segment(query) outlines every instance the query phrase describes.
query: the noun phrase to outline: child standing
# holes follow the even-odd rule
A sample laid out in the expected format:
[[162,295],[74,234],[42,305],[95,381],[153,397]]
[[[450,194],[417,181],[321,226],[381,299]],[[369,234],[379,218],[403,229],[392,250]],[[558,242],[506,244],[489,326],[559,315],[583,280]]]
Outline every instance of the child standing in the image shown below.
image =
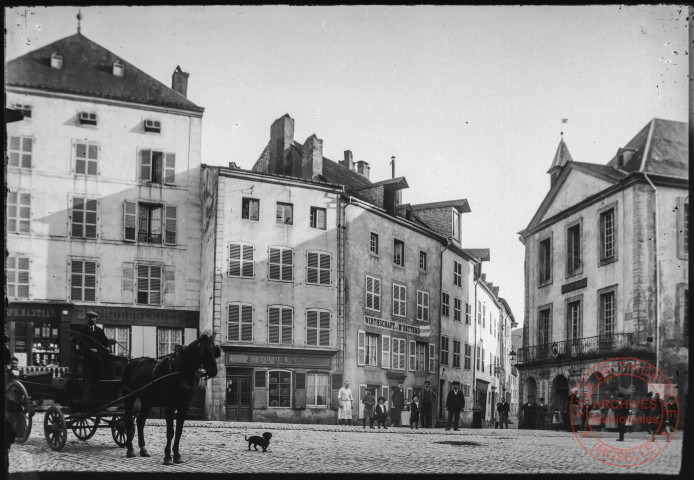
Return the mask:
[[410,404],[410,428],[418,429],[420,412],[419,398],[415,395],[412,400]]
[[387,429],[386,425],[387,415],[386,407],[385,402],[385,398],[381,396],[378,399],[378,405],[376,405],[376,415],[375,415],[378,425],[378,429],[380,429],[382,424],[384,429]]

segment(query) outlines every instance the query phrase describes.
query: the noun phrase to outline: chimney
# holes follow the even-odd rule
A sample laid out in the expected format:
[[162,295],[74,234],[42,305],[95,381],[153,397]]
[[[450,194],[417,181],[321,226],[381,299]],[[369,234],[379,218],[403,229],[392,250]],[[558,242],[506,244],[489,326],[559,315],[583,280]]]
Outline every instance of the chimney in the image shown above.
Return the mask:
[[348,168],[350,171],[354,171],[353,155],[352,154],[351,150],[345,150],[344,153],[344,159],[341,163],[344,167]]
[[229,169],[239,169],[239,168],[235,162],[229,162]]
[[[396,206],[402,204],[402,191],[398,189],[395,193],[395,204]],[[391,159],[392,173],[392,178],[395,178],[395,163],[396,157],[392,155]]]
[[302,149],[301,170],[301,177],[308,180],[313,180],[317,176],[322,174],[323,157],[322,152],[323,141],[317,138],[315,134],[312,134],[305,142]]
[[486,273],[482,273],[480,277],[481,277],[481,281],[485,283],[486,283]]
[[499,291],[499,287],[495,286],[493,288],[492,286],[492,291],[494,295],[494,296],[498,298]]
[[183,72],[179,66],[177,66],[172,76],[172,89],[187,98],[187,89],[189,73]]
[[294,129],[294,120],[287,114],[274,121],[271,127],[271,136],[269,148],[269,154],[268,173],[282,175],[291,175],[292,171],[291,158],[291,153],[287,152],[293,143]]
[[367,179],[369,179],[370,173],[370,167],[368,163],[362,160],[356,162],[357,167],[356,169],[357,173],[358,173],[363,176]]

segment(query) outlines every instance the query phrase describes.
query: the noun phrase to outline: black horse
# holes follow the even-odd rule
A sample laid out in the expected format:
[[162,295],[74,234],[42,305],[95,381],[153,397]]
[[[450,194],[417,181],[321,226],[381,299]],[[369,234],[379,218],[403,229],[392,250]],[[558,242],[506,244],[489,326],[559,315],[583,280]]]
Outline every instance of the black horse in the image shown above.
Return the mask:
[[[165,451],[164,464],[183,463],[178,449],[184,423],[192,396],[196,372],[202,366],[207,377],[215,377],[217,373],[216,359],[222,354],[211,336],[205,334],[181,350],[165,357],[158,362],[154,359],[147,357],[137,358],[129,362],[122,376],[121,384],[124,395],[138,391],[140,392],[125,400],[125,416],[127,457],[135,457],[132,442],[134,436],[133,413],[135,401],[139,398],[141,406],[137,419],[138,442],[141,456],[148,457],[143,432],[146,420],[152,406],[163,406],[166,412],[167,440]],[[176,422],[175,439],[173,445],[173,462],[171,455],[171,441],[174,436],[174,413],[176,413]]]

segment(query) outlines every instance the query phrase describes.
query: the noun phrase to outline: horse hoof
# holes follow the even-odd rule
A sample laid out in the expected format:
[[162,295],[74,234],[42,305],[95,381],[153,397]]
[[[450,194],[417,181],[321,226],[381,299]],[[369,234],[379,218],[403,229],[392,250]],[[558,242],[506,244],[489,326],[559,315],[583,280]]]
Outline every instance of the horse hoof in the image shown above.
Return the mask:
[[166,465],[173,465],[173,462],[171,457],[165,457],[164,460],[163,464]]
[[140,451],[140,456],[143,457],[150,457],[150,455],[147,451],[143,449],[143,450]]
[[128,450],[126,454],[126,458],[131,458],[136,456],[135,452],[132,450]]
[[176,464],[180,464],[184,463],[180,456],[178,457],[174,457],[173,463],[174,462]]

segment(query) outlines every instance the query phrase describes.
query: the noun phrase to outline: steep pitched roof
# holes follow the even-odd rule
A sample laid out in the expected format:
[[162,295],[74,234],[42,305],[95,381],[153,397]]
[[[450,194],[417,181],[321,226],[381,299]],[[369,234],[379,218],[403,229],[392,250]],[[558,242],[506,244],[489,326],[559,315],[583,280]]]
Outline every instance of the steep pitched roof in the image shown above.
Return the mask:
[[560,168],[564,166],[568,162],[574,161],[573,160],[567,147],[562,137],[558,146],[554,159],[548,172],[552,171],[553,169],[558,167]]
[[[80,32],[57,41],[12,60],[6,63],[6,86],[36,88],[50,91],[121,100],[130,102],[179,108],[200,112],[204,110],[179,93],[161,83],[118,56],[85,37]],[[113,63],[118,59],[126,66],[123,78],[112,75]],[[51,55],[58,51],[63,57],[63,65],[61,69],[51,68]]]
[[413,211],[427,210],[431,209],[449,207],[455,208],[459,213],[467,213],[471,212],[467,199],[458,199],[456,200],[444,201],[422,204],[412,205],[411,207]]

